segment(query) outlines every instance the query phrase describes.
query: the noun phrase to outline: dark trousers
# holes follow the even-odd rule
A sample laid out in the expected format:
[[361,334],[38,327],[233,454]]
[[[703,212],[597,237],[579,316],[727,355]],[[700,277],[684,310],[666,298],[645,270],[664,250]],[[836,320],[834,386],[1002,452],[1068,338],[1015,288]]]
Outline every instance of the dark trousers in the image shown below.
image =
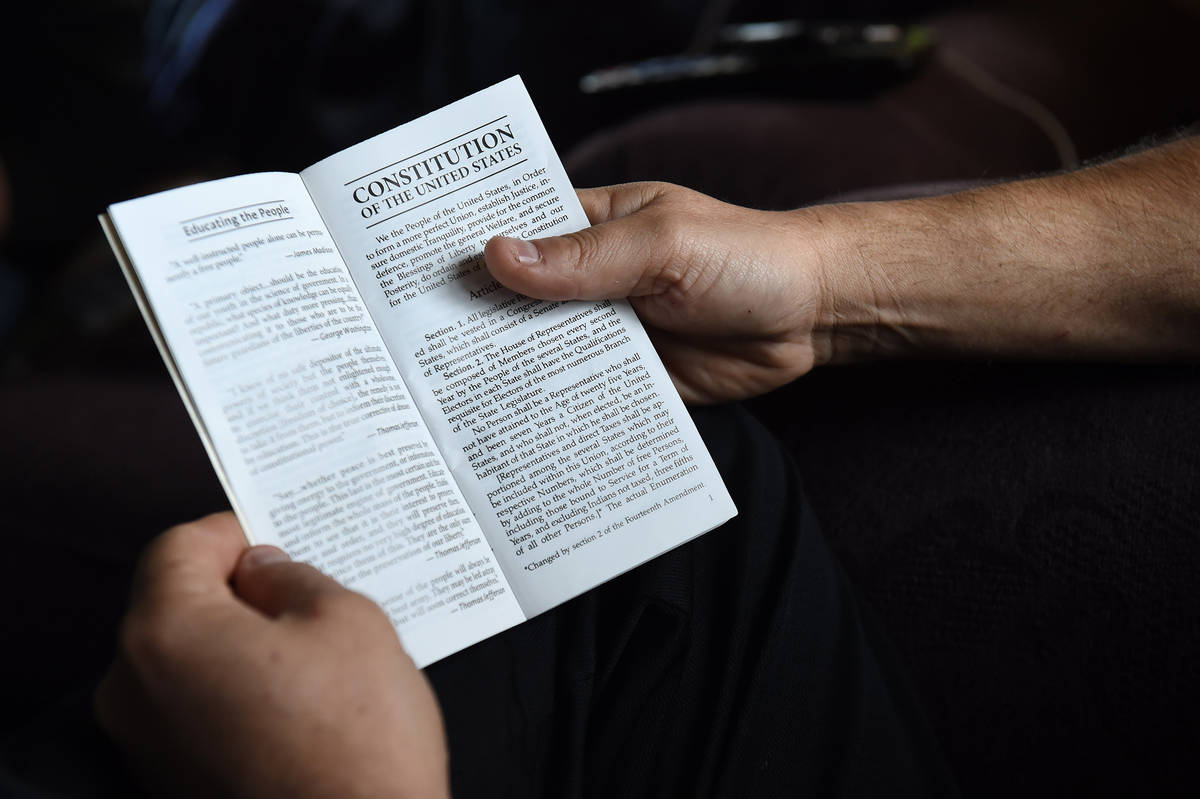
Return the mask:
[[694,416],[738,507],[739,515],[727,524],[564,605],[428,668],[442,705],[450,739],[453,788],[456,796],[581,797],[943,796],[956,792],[938,747],[890,646],[828,549],[804,496],[796,468],[777,440],[740,407],[695,410]]

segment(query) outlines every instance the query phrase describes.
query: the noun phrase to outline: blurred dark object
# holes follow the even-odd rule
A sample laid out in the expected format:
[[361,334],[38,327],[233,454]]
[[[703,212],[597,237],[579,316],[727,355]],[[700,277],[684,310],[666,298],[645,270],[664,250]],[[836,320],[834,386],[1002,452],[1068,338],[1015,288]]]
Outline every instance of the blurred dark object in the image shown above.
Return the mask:
[[[513,74],[521,74],[559,148],[566,148],[594,130],[598,118],[610,125],[645,107],[640,103],[598,105],[578,91],[580,78],[600,65],[638,60],[697,47],[725,22],[741,24],[795,15],[796,4],[775,0],[615,0],[594,11],[552,4],[534,8],[518,0],[387,0],[353,3],[306,0],[287,3],[287,25],[279,25],[280,6],[273,2],[157,0],[154,5],[166,43],[151,52],[151,107],[168,133],[184,133],[256,168],[266,159],[295,169]],[[900,3],[859,1],[806,3],[803,11],[818,19],[836,14],[849,20],[840,36],[859,26],[854,20],[887,15],[903,21],[941,4],[927,1]],[[846,94],[858,79],[848,41],[823,47],[839,63],[816,79],[793,83],[790,96]],[[184,33],[205,39],[202,48]]]
[[1200,95],[1190,51],[1200,28],[1200,15],[1161,1],[1147,5],[1120,2],[980,5],[932,16],[925,22],[936,34],[937,45],[923,65],[898,84],[871,96],[822,101],[801,97],[719,95],[661,108],[587,138],[573,151],[567,165],[578,186],[596,185],[616,179],[661,180],[685,184],[733,203],[780,210],[860,191],[900,184],[1001,180],[1072,167],[1173,132],[1200,119]]
[[934,43],[932,31],[924,26],[881,22],[844,23],[784,20],[721,26],[716,32],[713,44],[696,51],[607,67],[587,73],[580,80],[580,90],[585,94],[641,92],[643,103],[659,105],[722,94],[752,96],[763,94],[796,98],[835,97],[842,100],[877,92],[902,81],[928,55]]

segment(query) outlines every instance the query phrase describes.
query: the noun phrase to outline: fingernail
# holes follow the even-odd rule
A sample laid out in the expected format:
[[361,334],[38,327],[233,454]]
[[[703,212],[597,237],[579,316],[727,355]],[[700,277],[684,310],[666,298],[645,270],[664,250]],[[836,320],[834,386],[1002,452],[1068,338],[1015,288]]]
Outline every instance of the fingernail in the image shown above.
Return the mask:
[[541,253],[535,244],[528,241],[517,239],[508,239],[510,248],[519,264],[532,264],[541,260]]
[[265,545],[261,546],[255,546],[247,550],[242,556],[243,566],[255,568],[272,564],[289,561],[290,557],[282,550],[274,546]]

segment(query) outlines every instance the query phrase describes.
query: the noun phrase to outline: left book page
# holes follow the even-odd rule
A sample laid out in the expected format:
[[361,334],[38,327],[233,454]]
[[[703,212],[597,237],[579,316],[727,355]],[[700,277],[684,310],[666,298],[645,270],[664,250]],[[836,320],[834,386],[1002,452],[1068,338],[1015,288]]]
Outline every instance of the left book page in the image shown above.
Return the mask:
[[[111,206],[102,222],[161,351],[251,542],[275,544],[373,598],[387,611],[417,665],[425,665],[525,619],[489,547],[432,440],[301,179],[292,173],[265,173],[213,181]],[[460,601],[465,585],[470,601]]]

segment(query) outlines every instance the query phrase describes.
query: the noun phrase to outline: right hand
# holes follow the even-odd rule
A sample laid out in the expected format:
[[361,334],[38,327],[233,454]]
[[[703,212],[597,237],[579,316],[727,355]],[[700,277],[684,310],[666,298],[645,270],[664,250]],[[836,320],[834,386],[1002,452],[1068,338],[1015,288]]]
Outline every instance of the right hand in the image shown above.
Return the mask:
[[804,212],[766,212],[730,205],[694,191],[667,183],[632,183],[577,192],[593,226],[577,232],[533,241],[493,237],[484,251],[489,270],[501,283],[520,293],[546,300],[630,298],[682,397],[688,402],[703,405],[760,395],[792,380],[828,358],[828,349],[815,331],[821,305],[822,259],[815,244],[822,239],[799,220],[812,218]]

